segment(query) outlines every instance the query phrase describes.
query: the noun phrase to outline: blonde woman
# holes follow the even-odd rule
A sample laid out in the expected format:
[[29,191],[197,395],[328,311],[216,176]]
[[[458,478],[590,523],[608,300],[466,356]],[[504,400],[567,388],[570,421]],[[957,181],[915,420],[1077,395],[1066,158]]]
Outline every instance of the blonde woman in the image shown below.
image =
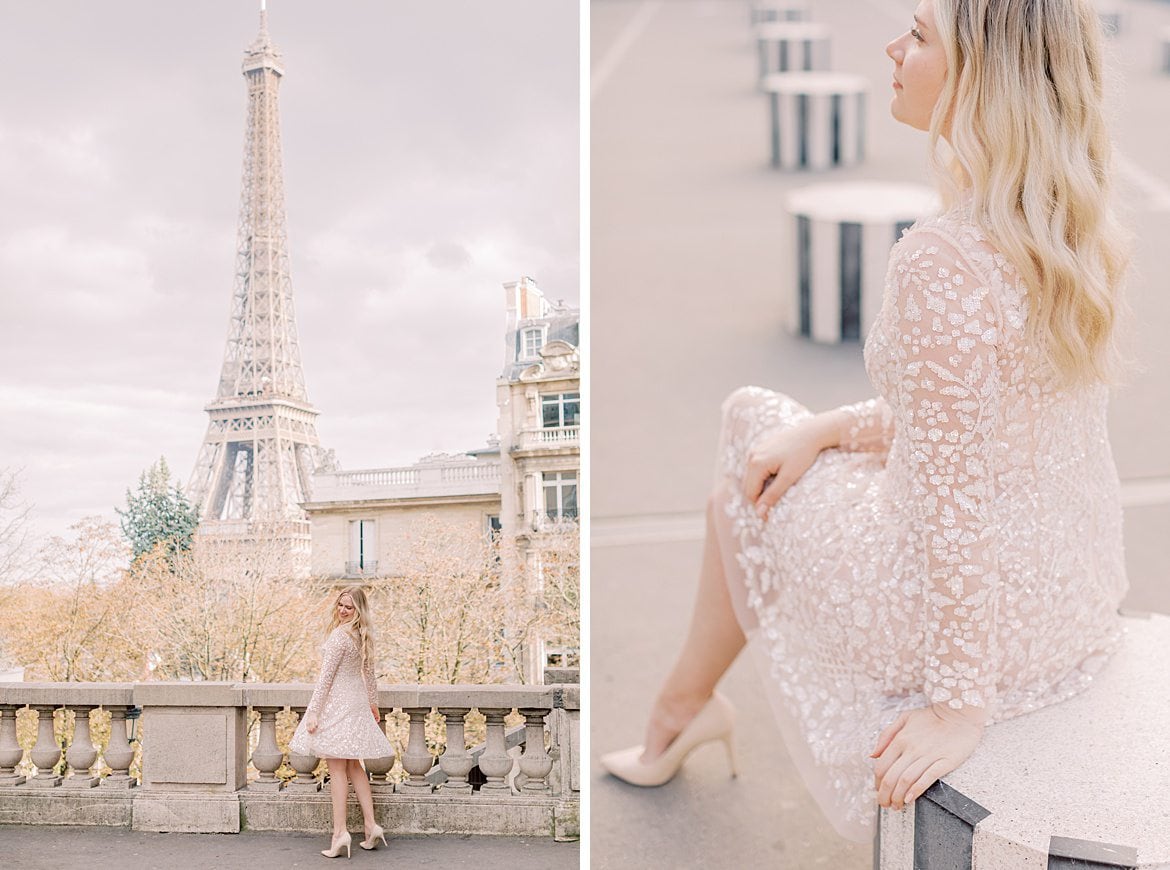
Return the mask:
[[374,668],[373,634],[366,595],[360,587],[349,587],[341,591],[335,599],[319,677],[305,714],[290,741],[290,752],[324,758],[328,766],[332,807],[333,831],[330,849],[321,851],[327,857],[337,857],[343,851],[350,858],[351,837],[346,828],[346,808],[349,785],[351,781],[363,815],[365,838],[360,844],[365,849],[374,849],[378,840],[386,843],[383,828],[376,823],[369,780],[359,759],[388,757],[394,752],[381,728]]
[[988,724],[1060,701],[1082,690],[1123,639],[1117,608],[1126,590],[1118,480],[1106,429],[1107,386],[1121,374],[1116,335],[1127,246],[1110,212],[1110,146],[1103,117],[1100,23],[1090,0],[921,0],[908,29],[885,48],[892,62],[893,118],[928,132],[943,208],[909,229],[893,250],[882,308],[864,344],[865,366],[879,396],[816,415],[786,394],[744,387],[726,401],[698,596],[688,637],[650,712],[643,745],[602,757],[612,775],[641,786],[662,785],[700,742],[729,739],[735,711],[714,686],[752,635],[783,736],[801,776],[839,834],[860,842],[872,840],[877,805],[900,810],[971,756]]

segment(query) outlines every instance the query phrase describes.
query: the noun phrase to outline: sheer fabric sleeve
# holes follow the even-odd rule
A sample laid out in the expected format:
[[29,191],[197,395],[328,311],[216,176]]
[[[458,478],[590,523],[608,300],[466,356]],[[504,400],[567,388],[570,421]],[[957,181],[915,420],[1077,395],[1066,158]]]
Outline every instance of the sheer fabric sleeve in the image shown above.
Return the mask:
[[842,425],[839,431],[839,449],[850,452],[888,452],[893,435],[893,414],[886,400],[881,396],[854,403],[840,406],[836,409],[843,412]]
[[307,708],[307,712],[320,713],[321,708],[328,694],[344,654],[345,638],[341,629],[335,629],[328,638],[324,647],[321,670],[314,691]]
[[926,229],[909,237],[896,265],[900,410],[906,415],[910,489],[907,506],[923,549],[925,655],[923,690],[930,704],[950,707],[977,721],[986,720],[994,708],[996,680],[995,624],[1000,580],[994,512],[993,470],[1002,391],[997,360],[1000,321],[997,301],[952,243]]
[[363,679],[367,692],[369,703],[371,707],[377,707],[377,683],[372,660],[368,660],[363,663],[362,668]]

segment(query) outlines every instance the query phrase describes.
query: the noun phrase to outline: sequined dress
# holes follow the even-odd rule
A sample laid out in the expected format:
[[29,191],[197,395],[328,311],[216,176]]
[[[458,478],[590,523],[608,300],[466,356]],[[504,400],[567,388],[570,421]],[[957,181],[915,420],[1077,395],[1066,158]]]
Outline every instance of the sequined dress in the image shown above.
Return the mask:
[[[321,758],[345,758],[364,759],[383,758],[393,754],[393,748],[374,718],[370,707],[376,704],[376,680],[371,663],[363,669],[358,641],[344,628],[339,626],[332,631],[324,644],[321,669],[310,703],[289,744],[290,752]],[[318,730],[310,735],[306,726],[307,713],[318,713]]]
[[1082,690],[1124,639],[1117,608],[1126,591],[1118,478],[1106,432],[1107,387],[1059,389],[1046,369],[1024,359],[1028,297],[1017,274],[960,206],[908,229],[892,251],[882,305],[864,345],[865,368],[879,396],[844,407],[840,447],[825,450],[762,521],[740,492],[746,454],[759,435],[813,415],[793,397],[755,387],[740,388],[725,401],[717,469],[715,527],[737,616],[758,655],[783,739],[805,783],[839,834],[860,842],[872,840],[876,811],[871,753],[879,732],[903,711],[939,702],[987,707],[992,723],[1066,699]]

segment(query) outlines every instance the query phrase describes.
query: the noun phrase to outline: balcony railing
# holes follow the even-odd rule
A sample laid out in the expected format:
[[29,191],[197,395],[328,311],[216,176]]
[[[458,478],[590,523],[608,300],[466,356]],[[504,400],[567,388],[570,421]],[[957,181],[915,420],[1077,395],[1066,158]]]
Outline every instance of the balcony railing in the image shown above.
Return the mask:
[[550,533],[565,532],[575,532],[578,528],[578,521],[575,515],[568,516],[564,515],[552,516],[542,512],[533,512],[531,518],[531,527],[534,532],[546,532]]
[[579,426],[564,426],[521,430],[519,434],[519,448],[524,449],[531,449],[561,447],[579,447]]
[[375,576],[377,572],[378,560],[367,560],[363,562],[351,561],[346,561],[346,577],[352,577]]
[[414,466],[320,473],[313,476],[313,502],[324,502],[384,498],[414,498],[499,494],[501,470],[499,461],[466,459],[453,460],[442,459]]
[[[161,683],[128,684],[76,683],[0,683],[0,818],[31,824],[99,824],[168,831],[239,832],[242,823],[253,830],[329,830],[329,803],[317,775],[319,758],[288,754],[277,742],[279,715],[285,730],[305,711],[313,687],[301,684]],[[383,715],[397,710],[408,735],[401,756],[364,760],[378,814],[390,833],[499,833],[577,837],[580,779],[579,740],[580,688],[575,684],[533,685],[394,686],[378,692]],[[483,715],[486,740],[469,748],[464,725],[473,710]],[[36,719],[36,744],[22,747],[17,737],[17,716]],[[103,741],[97,746],[89,723],[100,708]],[[510,715],[523,723],[508,731],[505,720]],[[132,734],[126,720],[140,709]]]

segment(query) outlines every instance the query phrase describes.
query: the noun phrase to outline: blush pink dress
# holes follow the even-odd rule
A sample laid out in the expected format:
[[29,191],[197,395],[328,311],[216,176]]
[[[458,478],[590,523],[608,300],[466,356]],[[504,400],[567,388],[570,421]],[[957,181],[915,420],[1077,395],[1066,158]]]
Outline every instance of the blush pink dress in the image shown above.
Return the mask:
[[[306,712],[289,743],[290,752],[320,758],[372,759],[393,755],[393,748],[373,716],[370,707],[376,704],[377,690],[372,663],[363,668],[358,642],[348,630],[339,626],[332,631],[324,644],[321,671]],[[306,728],[307,714],[316,712],[318,719],[318,729],[313,735]]]
[[1107,388],[1100,385],[1069,390],[1056,387],[1049,371],[1024,359],[1028,298],[1017,274],[960,207],[909,228],[892,252],[882,306],[864,344],[865,368],[879,396],[847,406],[840,447],[824,451],[762,521],[741,492],[746,455],[757,437],[810,416],[812,412],[788,395],[747,386],[725,401],[717,470],[715,527],[737,616],[759,657],[781,734],[807,787],[837,831],[853,841],[872,840],[876,810],[871,753],[879,732],[902,711],[934,703],[987,708],[993,723],[1066,699],[1081,690],[1125,639],[1117,609],[1128,587],[1123,560],[1119,482],[1106,430]]

